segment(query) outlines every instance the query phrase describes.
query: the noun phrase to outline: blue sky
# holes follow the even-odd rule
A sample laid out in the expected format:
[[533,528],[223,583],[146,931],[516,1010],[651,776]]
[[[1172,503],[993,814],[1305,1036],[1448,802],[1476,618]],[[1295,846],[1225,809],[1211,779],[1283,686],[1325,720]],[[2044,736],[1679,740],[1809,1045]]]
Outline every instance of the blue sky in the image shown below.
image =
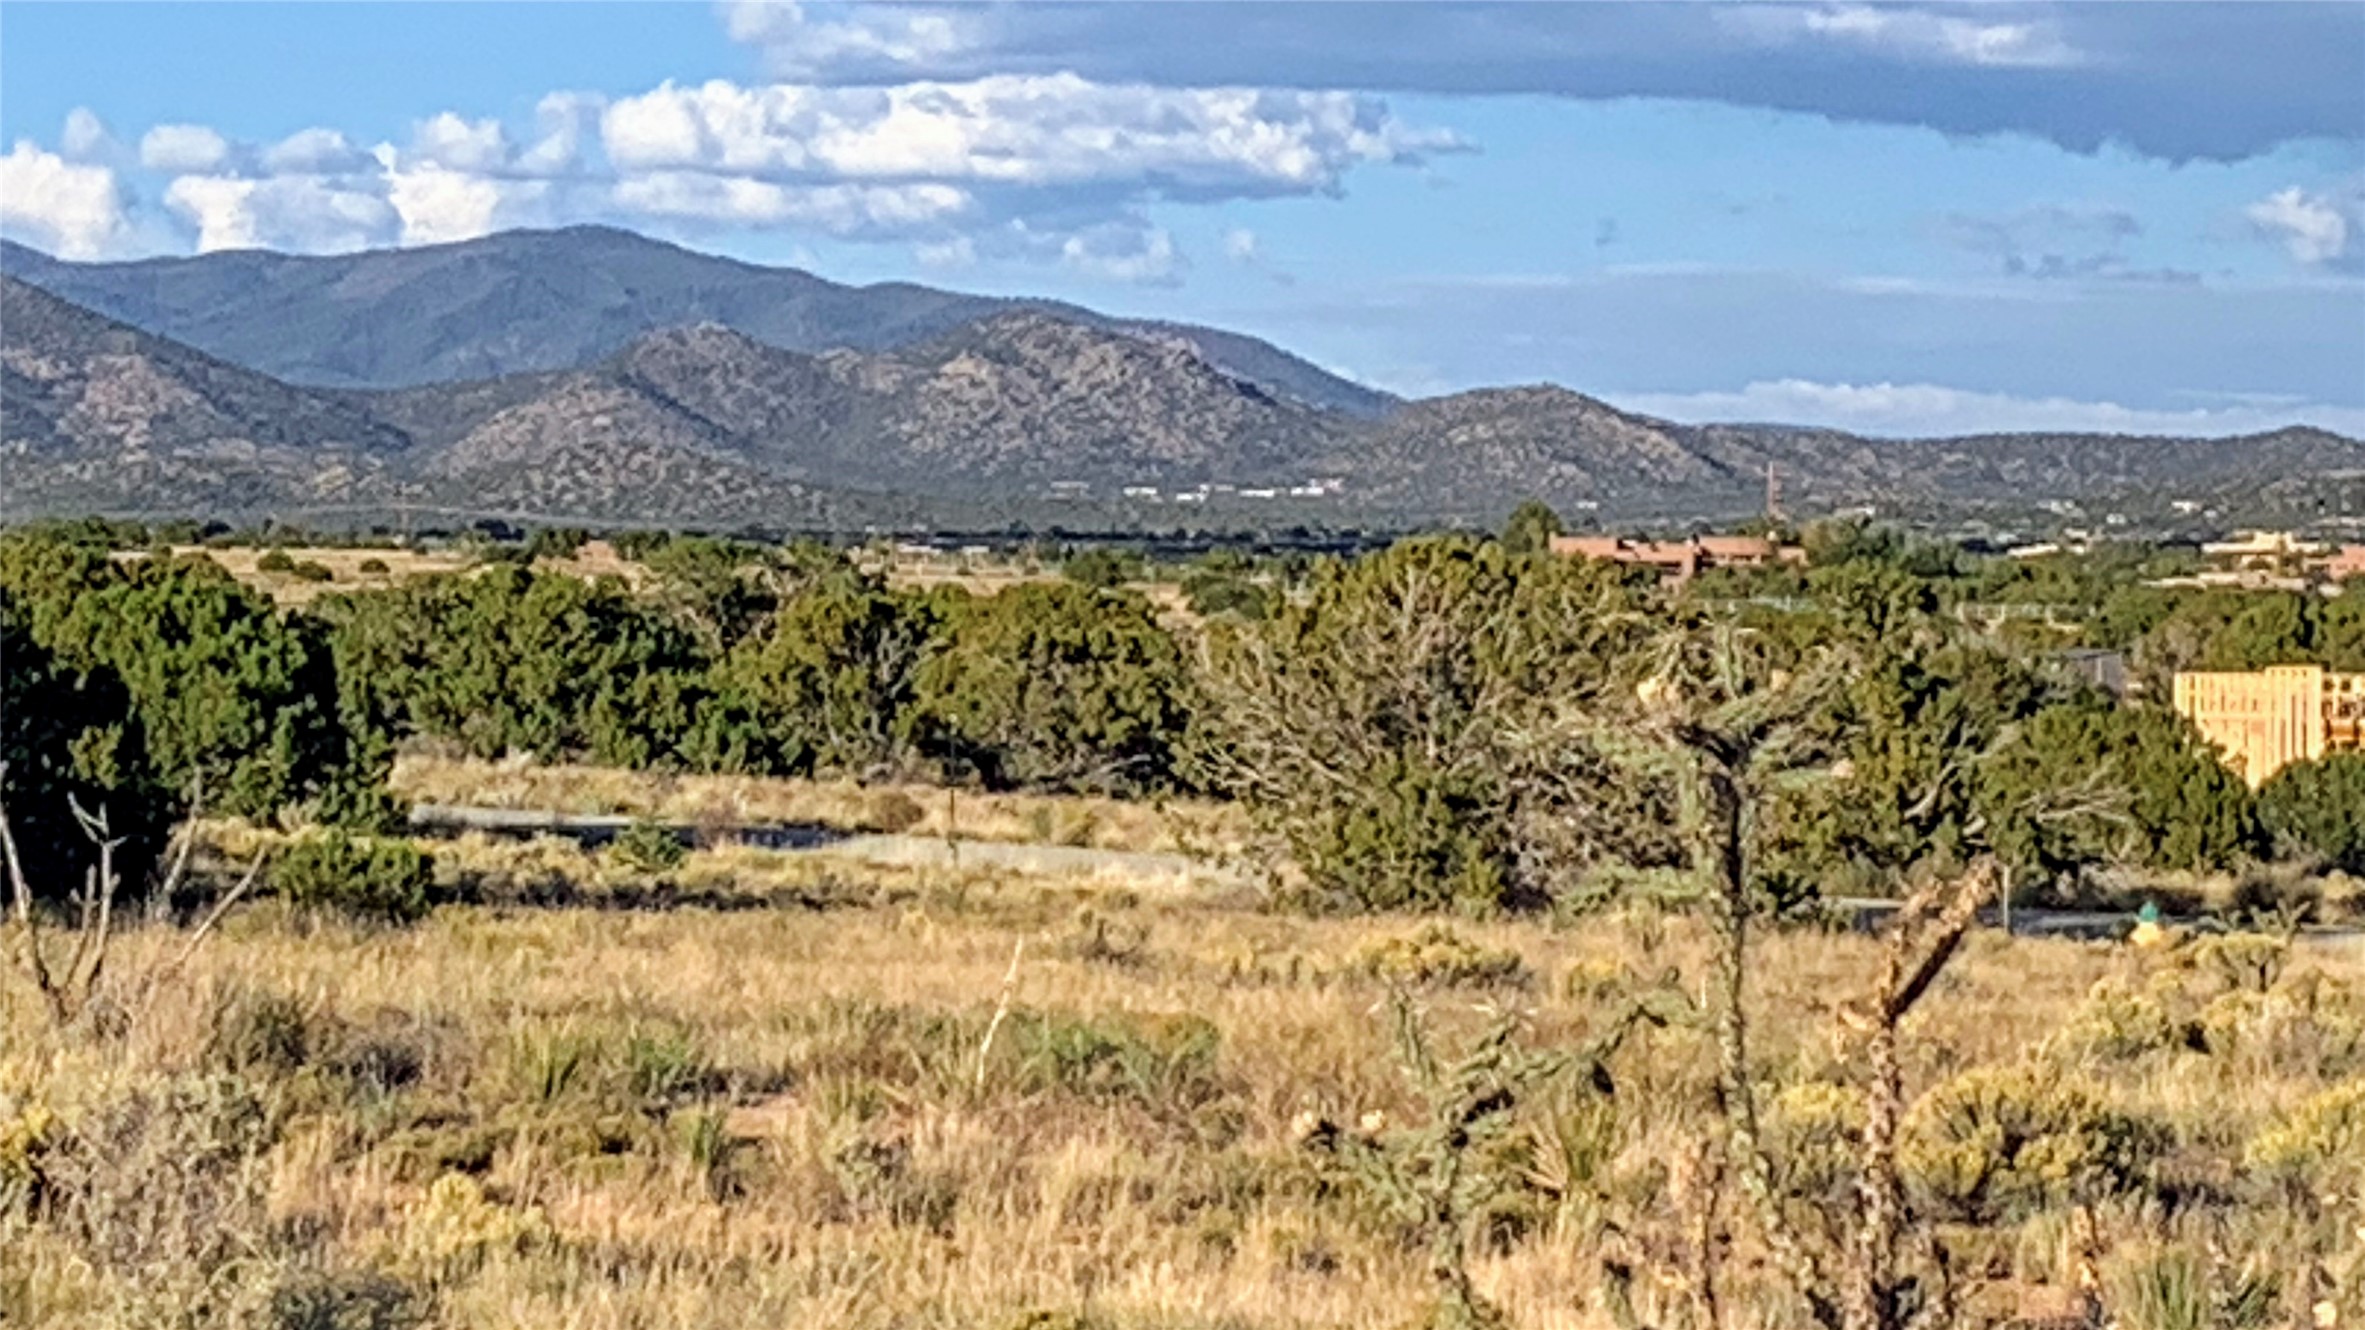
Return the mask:
[[1889,433],[2068,428],[2230,433],[2298,420],[2365,434],[2365,4],[1086,4],[11,4],[0,23],[0,231],[68,258],[115,258],[253,246],[312,251],[456,240],[504,227],[598,221],[846,281],[912,280],[1241,328],[1368,382],[1411,394],[1544,379],[1679,419],[1779,419]]

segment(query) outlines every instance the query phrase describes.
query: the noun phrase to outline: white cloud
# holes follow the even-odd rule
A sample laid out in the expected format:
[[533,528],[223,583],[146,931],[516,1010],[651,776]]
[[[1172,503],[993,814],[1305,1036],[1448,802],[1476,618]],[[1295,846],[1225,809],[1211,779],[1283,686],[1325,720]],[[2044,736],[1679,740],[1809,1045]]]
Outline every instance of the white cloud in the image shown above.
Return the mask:
[[111,164],[121,150],[103,120],[86,107],[76,107],[69,112],[65,120],[60,141],[60,154],[68,161]]
[[417,125],[408,157],[455,171],[493,174],[509,164],[510,150],[506,134],[499,121],[490,118],[471,121],[447,110]]
[[[142,160],[171,176],[162,204],[207,250],[261,245],[315,251],[379,243],[428,244],[469,238],[505,227],[587,219],[645,219],[805,231],[847,239],[908,242],[929,265],[958,267],[984,256],[1058,265],[1119,282],[1171,282],[1188,267],[1172,236],[1144,220],[1149,205],[1336,192],[1356,164],[1413,161],[1466,146],[1449,134],[1405,125],[1375,98],[1344,92],[1099,84],[1066,73],[866,87],[666,83],[632,97],[556,91],[536,104],[531,127],[446,110],[415,123],[407,142],[365,149],[331,128],[310,128],[269,146],[235,143],[205,125],[157,125],[142,139]],[[876,14],[818,25],[808,12],[772,7],[733,12],[736,31],[860,45],[875,54],[953,40],[921,23],[907,31]],[[1249,235],[1235,255],[1242,263],[1261,263]]]
[[198,252],[265,247],[301,252],[338,252],[384,243],[392,236],[396,215],[382,194],[365,178],[356,185],[338,177],[306,175],[253,178],[222,175],[186,175],[172,179],[163,196],[166,206],[196,229]]
[[1896,6],[1841,4],[1806,7],[1754,5],[1717,9],[1717,18],[1728,30],[1773,46],[1811,40],[1848,45],[1909,60],[1944,64],[1989,67],[2056,68],[2085,64],[2087,57],[2068,43],[2052,22],[1988,22]]
[[1784,379],[1752,382],[1738,391],[1613,395],[1622,407],[1683,422],[1756,422],[1827,426],[1871,435],[1940,436],[2001,432],[2054,431],[2211,437],[2266,431],[2301,421],[2348,434],[2365,436],[2365,408],[2239,400],[2228,406],[2175,409],[2134,408],[2113,402],[2054,397],[2024,397],[1920,383],[1849,384]]
[[619,170],[700,169],[770,177],[930,178],[1029,186],[1089,183],[1156,184],[1221,193],[1304,193],[1334,190],[1348,167],[1369,161],[1410,161],[1463,146],[1450,134],[1410,128],[1372,99],[1352,93],[1105,85],[1063,75],[990,77],[964,83],[918,83],[886,88],[821,88],[787,84],[747,87],[719,80],[695,87],[665,86],[609,105],[602,124],[607,156]]
[[1065,237],[1060,244],[1060,261],[1068,267],[1105,280],[1154,285],[1176,283],[1188,265],[1177,250],[1171,234],[1161,228],[1134,226],[1119,222],[1090,228]]
[[945,241],[922,243],[914,248],[915,258],[924,266],[937,269],[958,269],[974,266],[978,257],[974,241],[969,236],[957,236]]
[[594,94],[559,92],[545,95],[536,107],[537,135],[533,143],[518,155],[513,165],[517,171],[529,175],[557,175],[575,170],[580,160],[586,128],[595,122],[605,100]]
[[344,174],[367,169],[372,160],[368,154],[348,141],[340,131],[316,127],[300,131],[263,150],[259,159],[263,171],[272,174]]
[[2365,198],[2339,199],[2332,195],[2311,193],[2294,186],[2277,192],[2251,205],[2244,214],[2259,230],[2280,240],[2293,259],[2305,264],[2323,264],[2339,260],[2348,253],[2352,228],[2365,224],[2365,218],[2352,218],[2352,213],[2365,213]]
[[259,247],[259,230],[249,204],[258,182],[229,176],[180,176],[169,183],[164,196],[166,206],[196,228],[198,253]]
[[612,200],[625,211],[666,217],[756,226],[807,225],[839,236],[879,238],[942,230],[973,208],[972,196],[959,188],[936,183],[791,185],[743,176],[691,171],[663,171],[629,176],[615,183]]
[[400,242],[405,245],[448,243],[476,238],[500,229],[542,221],[549,188],[547,182],[503,179],[449,167],[432,160],[410,162],[386,146],[378,149],[386,200],[400,224]]
[[26,236],[57,255],[71,260],[105,257],[129,232],[123,199],[113,171],[105,166],[71,162],[20,139],[0,162],[0,227]]
[[183,173],[213,172],[227,164],[231,155],[231,145],[225,137],[209,127],[191,124],[162,124],[149,129],[139,142],[140,165],[150,170]]
[[1226,257],[1236,262],[1247,263],[1255,261],[1259,257],[1258,238],[1254,231],[1246,228],[1233,228],[1226,233],[1223,244]]
[[985,21],[983,14],[902,11],[883,6],[849,11],[844,19],[816,20],[796,0],[731,0],[723,6],[726,30],[733,40],[763,47],[776,73],[808,78],[842,64],[858,61],[915,68],[971,48]]

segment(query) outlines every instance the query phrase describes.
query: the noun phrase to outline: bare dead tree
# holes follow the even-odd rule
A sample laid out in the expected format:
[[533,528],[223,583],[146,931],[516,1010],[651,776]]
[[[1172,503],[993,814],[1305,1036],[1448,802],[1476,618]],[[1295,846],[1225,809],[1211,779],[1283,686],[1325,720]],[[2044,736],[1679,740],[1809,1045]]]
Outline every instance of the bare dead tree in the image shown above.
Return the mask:
[[[95,848],[96,860],[85,872],[83,888],[68,899],[75,912],[72,946],[60,968],[52,969],[42,938],[40,911],[26,873],[6,801],[7,764],[0,762],[0,853],[7,861],[13,915],[18,927],[20,963],[56,1023],[66,1025],[86,1011],[107,970],[122,884],[115,855],[127,838],[113,832],[106,807],[91,811],[70,795],[68,807],[79,829]],[[147,976],[148,991],[185,965],[225,913],[251,890],[266,860],[259,854],[233,889],[217,900],[174,960]],[[178,891],[188,869],[196,838],[200,788],[193,780],[189,810],[168,847],[167,865],[152,890],[165,899]]]
[[[113,926],[115,901],[121,884],[114,855],[125,839],[112,833],[105,807],[91,813],[69,794],[68,805],[80,831],[96,846],[97,862],[86,870],[84,887],[70,899],[78,912],[73,946],[61,969],[52,971],[43,946],[37,909],[4,799],[0,793],[0,850],[7,858],[14,913],[18,925],[23,966],[56,1022],[66,1024],[82,1011],[103,973]],[[5,792],[6,766],[0,763],[0,792]],[[185,849],[177,859],[186,862]]]

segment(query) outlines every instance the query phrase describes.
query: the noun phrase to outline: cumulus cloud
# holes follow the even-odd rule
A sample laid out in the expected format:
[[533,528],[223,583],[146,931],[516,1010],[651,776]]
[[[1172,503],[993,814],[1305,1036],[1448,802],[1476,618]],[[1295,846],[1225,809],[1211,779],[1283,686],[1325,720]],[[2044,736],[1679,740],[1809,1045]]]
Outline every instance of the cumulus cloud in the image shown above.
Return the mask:
[[1258,237],[1254,231],[1246,228],[1233,228],[1224,236],[1224,251],[1227,258],[1240,263],[1250,263],[1258,258],[1259,248]]
[[607,157],[619,170],[698,169],[768,177],[931,178],[1032,186],[1089,182],[1143,184],[1234,194],[1334,191],[1347,168],[1362,162],[1410,162],[1465,146],[1450,134],[1405,126],[1375,100],[1350,93],[1107,85],[1063,75],[993,76],[961,84],[919,83],[886,88],[840,89],[787,84],[747,87],[720,80],[689,88],[670,84],[610,104],[601,123]]
[[230,142],[217,131],[205,126],[192,124],[162,124],[149,129],[140,140],[139,157],[141,165],[149,170],[171,172],[210,172],[227,165],[231,154]]
[[529,175],[559,175],[577,168],[589,130],[594,130],[605,99],[593,94],[558,92],[543,96],[536,108],[537,133],[533,142],[518,154],[511,165],[515,171]]
[[[529,125],[446,110],[416,122],[401,140],[364,147],[323,126],[265,145],[234,142],[207,125],[159,124],[141,139],[142,165],[169,178],[158,192],[162,207],[203,250],[260,246],[316,251],[384,243],[423,244],[465,239],[507,227],[579,220],[661,220],[674,226],[777,228],[855,240],[907,242],[932,266],[971,264],[981,255],[1057,265],[1110,281],[1172,283],[1189,265],[1172,235],[1145,220],[1151,206],[1339,193],[1352,169],[1368,163],[1414,164],[1467,146],[1449,133],[1406,124],[1375,97],[1334,91],[1096,83],[1069,73],[855,88],[794,83],[663,85],[632,96],[555,92],[538,102]],[[849,35],[871,18],[843,20],[772,5],[733,19],[741,30],[821,32],[815,42],[883,51],[886,41]],[[941,43],[917,38],[897,48],[923,53]]]
[[2365,435],[2365,408],[2305,404],[2283,399],[2208,407],[2157,409],[2065,397],[2026,397],[1922,383],[1850,383],[1784,379],[1752,382],[1737,391],[1632,395],[1621,400],[1623,406],[1683,422],[1744,421],[1826,426],[1864,434],[1900,437],[2051,431],[2215,437],[2273,430],[2300,420],[2352,435]]
[[1087,274],[1107,280],[1152,285],[1177,283],[1188,266],[1169,233],[1162,228],[1114,222],[1085,229],[1062,238],[1059,251],[1062,264]]
[[824,74],[853,60],[911,70],[975,46],[986,24],[982,14],[885,6],[840,9],[840,17],[818,18],[811,7],[791,0],[733,0],[722,7],[727,30],[732,40],[764,46],[774,72],[804,78]]
[[366,169],[373,160],[368,153],[351,143],[338,131],[316,127],[299,131],[264,149],[259,158],[262,169],[269,174],[297,174],[320,175],[349,173]]
[[498,120],[488,118],[470,121],[448,110],[420,123],[415,129],[408,158],[457,172],[490,173],[501,171],[509,165],[511,152],[506,132]]
[[508,180],[449,166],[435,160],[406,160],[386,146],[378,150],[387,205],[399,222],[400,242],[406,245],[449,243],[475,238],[498,230],[543,220],[541,209],[549,189],[545,182]]
[[87,107],[76,107],[69,112],[64,123],[60,141],[60,154],[68,161],[114,165],[121,149],[102,119]]
[[2309,265],[2333,264],[2351,256],[2352,235],[2365,223],[2365,179],[2346,192],[2313,193],[2296,186],[2283,189],[2247,207],[2245,217],[2262,233],[2279,241],[2294,260]]
[[803,225],[845,238],[882,238],[941,230],[970,210],[974,202],[965,191],[937,183],[793,185],[749,177],[690,171],[661,171],[628,176],[616,182],[611,197],[623,212],[674,219],[755,226]]
[[105,258],[129,233],[123,197],[113,170],[101,165],[69,161],[26,140],[18,140],[0,163],[0,228],[21,235],[64,259]]
[[165,206],[196,230],[198,252],[267,247],[303,252],[335,252],[384,243],[391,233],[396,213],[374,188],[347,186],[333,177],[302,175],[256,178],[222,175],[183,175],[169,182],[164,195]]
[[390,243],[429,244],[474,238],[502,228],[545,223],[554,217],[552,179],[576,166],[585,119],[596,103],[569,93],[543,99],[533,140],[521,148],[499,121],[442,113],[416,123],[405,148],[383,143],[366,149],[332,128],[310,127],[270,145],[236,144],[203,125],[161,125],[143,137],[142,160],[150,169],[174,173],[161,192],[164,209],[194,232],[199,252],[265,246],[302,252],[334,252]]

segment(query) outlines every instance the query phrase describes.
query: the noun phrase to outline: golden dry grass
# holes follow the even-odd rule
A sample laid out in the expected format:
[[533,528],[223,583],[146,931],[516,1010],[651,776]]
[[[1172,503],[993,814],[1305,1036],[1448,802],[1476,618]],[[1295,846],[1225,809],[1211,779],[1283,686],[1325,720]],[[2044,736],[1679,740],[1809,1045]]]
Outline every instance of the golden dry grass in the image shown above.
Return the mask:
[[414,752],[398,757],[389,783],[397,795],[410,801],[587,814],[643,816],[690,824],[805,823],[842,830],[1220,857],[1241,854],[1249,835],[1243,811],[1235,804],[1182,799],[1153,802],[1097,797],[955,791],[919,783],[883,783],[651,772],[536,762],[522,758],[493,762]]
[[[294,563],[314,562],[330,570],[332,581],[309,581],[284,572],[265,572],[256,567],[264,548],[173,546],[174,555],[208,557],[244,583],[271,596],[278,604],[300,607],[334,591],[384,588],[414,577],[462,572],[482,565],[472,556],[457,550],[374,549],[325,546],[288,546],[284,551]],[[864,556],[857,559],[896,588],[916,590],[940,586],[956,587],[973,595],[990,596],[1017,584],[1060,581],[1059,569],[1021,560],[948,556],[926,558],[904,552],[882,557]],[[652,579],[646,565],[624,556],[608,541],[593,538],[565,558],[543,557],[534,563],[537,570],[589,579],[616,578],[638,591]],[[1170,626],[1198,622],[1178,584],[1154,581],[1130,584],[1130,589],[1144,596]],[[374,560],[387,566],[384,573],[362,571],[360,565]],[[136,551],[119,557],[141,557]]]
[[[332,592],[397,585],[408,578],[463,571],[475,563],[469,556],[451,551],[298,546],[285,549],[292,563],[314,562],[331,571],[331,581],[308,581],[285,572],[264,572],[256,566],[267,550],[255,548],[185,545],[171,548],[175,556],[208,558],[242,582],[272,597],[279,604],[298,607]],[[361,565],[373,561],[386,565],[383,573],[361,571]]]
[[[804,880],[809,908],[634,910],[449,907],[399,932],[293,919],[269,902],[241,911],[150,1001],[137,984],[184,936],[152,923],[124,939],[113,1016],[96,1027],[54,1031],[15,972],[0,989],[0,1136],[34,1104],[68,1124],[93,1122],[143,1088],[201,1073],[257,1084],[281,1114],[253,1224],[311,1242],[309,1262],[396,1279],[434,1327],[1398,1327],[1428,1292],[1421,1254],[1296,1143],[1293,1119],[1414,1113],[1381,1013],[1387,977],[1440,945],[1413,921],[1303,918],[1228,901],[922,871],[849,878],[821,864],[777,857],[761,871],[706,865],[720,901]],[[1618,1058],[1617,1133],[1594,1206],[1547,1206],[1524,1234],[1477,1259],[1477,1286],[1529,1330],[1607,1326],[1598,1294],[1606,1212],[1646,1225],[1669,1211],[1670,1162],[1705,1149],[1706,1050],[1699,1032],[1655,1033]],[[2174,953],[1980,936],[1910,1029],[1913,1082],[2059,1052],[2063,1027],[2093,1032],[2097,983],[2161,993],[2210,964],[2190,947]],[[1481,1003],[1526,1011],[1533,1043],[1574,1046],[1645,976],[1701,973],[1705,941],[1685,919],[1639,914],[1562,926],[1536,920],[1453,924],[1454,948],[1517,962],[1510,982],[1426,987],[1422,999],[1448,1039],[1475,1026]],[[2245,1057],[2150,1048],[2073,1055],[2116,1103],[2176,1133],[2180,1177],[2233,1188],[2243,1144],[2325,1086],[2328,1069],[2292,1052]],[[1848,1075],[1829,1017],[1870,975],[1876,944],[1854,936],[1795,931],[1764,942],[1757,997],[1761,1073],[1774,1084]],[[0,1240],[0,1299],[25,1323],[96,1327],[169,1314],[182,1296],[166,1270],[109,1265],[66,1225],[18,1222]],[[2058,1213],[1971,1238],[1991,1302],[2042,1308],[2073,1280]],[[2276,991],[2354,997],[2365,970],[2356,951],[2309,950]],[[1730,1293],[1735,1327],[1780,1323],[1744,1235]],[[2125,1249],[2185,1231],[2140,1199],[2108,1213]],[[380,1085],[352,1068],[381,1046],[408,1071]],[[2243,1211],[2255,1243],[2298,1221]],[[994,1020],[1015,948],[1021,954],[1007,1022]]]
[[[242,582],[271,596],[280,605],[300,606],[337,591],[385,588],[418,577],[465,572],[483,565],[474,556],[455,549],[353,548],[330,546],[290,546],[283,549],[293,564],[317,563],[332,573],[330,581],[310,581],[286,572],[265,572],[257,566],[267,549],[190,545],[172,547],[175,555],[208,558]],[[567,559],[543,558],[534,564],[538,570],[592,579],[611,576],[638,590],[650,576],[644,566],[619,554],[607,540],[590,540]],[[385,565],[385,572],[363,571],[364,563]]]

